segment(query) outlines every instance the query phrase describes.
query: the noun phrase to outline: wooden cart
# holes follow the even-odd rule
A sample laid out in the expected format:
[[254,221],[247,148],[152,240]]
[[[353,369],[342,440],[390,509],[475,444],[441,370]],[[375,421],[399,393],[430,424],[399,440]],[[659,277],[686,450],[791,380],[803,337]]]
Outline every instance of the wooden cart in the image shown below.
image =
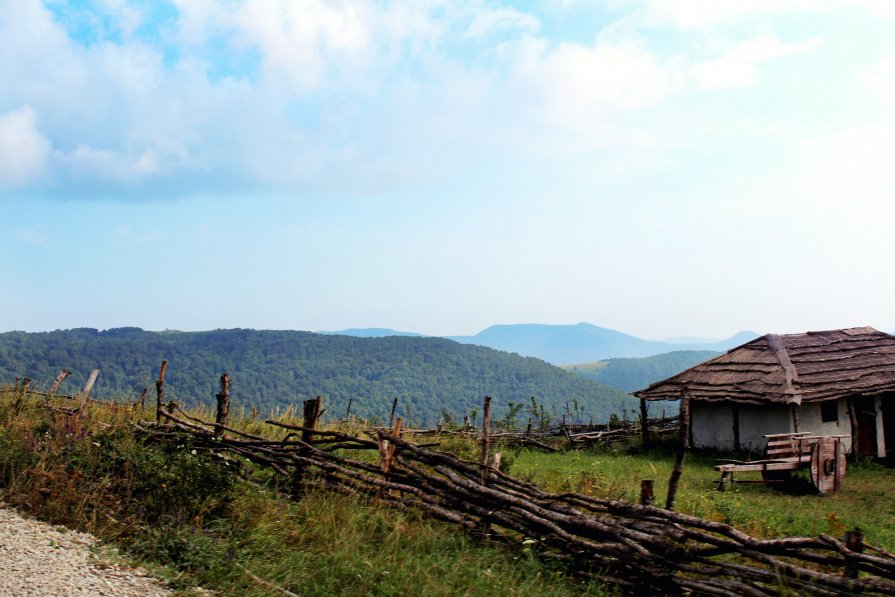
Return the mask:
[[[782,483],[789,479],[793,471],[803,468],[809,468],[811,481],[821,494],[837,491],[840,487],[846,471],[845,451],[841,441],[844,435],[816,436],[807,432],[795,433],[764,435],[768,442],[762,460],[752,461],[736,461],[728,460],[714,468],[722,474],[718,484],[719,491],[723,491],[726,484],[735,482],[760,483]],[[739,472],[761,472],[762,480],[735,481],[734,474]]]

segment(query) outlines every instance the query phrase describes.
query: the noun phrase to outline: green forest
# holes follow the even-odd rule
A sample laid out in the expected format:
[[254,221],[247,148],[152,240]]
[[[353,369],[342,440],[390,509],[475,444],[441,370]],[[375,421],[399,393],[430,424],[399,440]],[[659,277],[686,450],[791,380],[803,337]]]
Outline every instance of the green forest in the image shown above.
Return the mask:
[[636,410],[637,401],[623,391],[593,382],[536,359],[439,338],[417,337],[362,338],[295,331],[265,331],[237,329],[202,332],[150,332],[139,328],[79,329],[37,333],[15,332],[0,333],[0,385],[12,384],[16,377],[31,377],[34,389],[48,388],[62,367],[73,371],[59,393],[77,393],[93,367],[101,370],[92,395],[104,398],[135,399],[145,387],[154,396],[154,382],[163,359],[168,361],[164,397],[185,405],[212,404],[223,371],[232,377],[231,393],[233,408],[256,408],[264,416],[320,394],[331,418],[344,417],[349,399],[353,399],[352,414],[373,420],[387,419],[394,397],[399,398],[398,415],[416,424],[435,424],[444,412],[461,422],[464,413],[477,414],[484,395],[492,395],[496,417],[506,417],[514,411],[520,423],[528,418],[533,396],[542,415],[557,420],[570,411],[577,422],[605,422],[612,413]]
[[663,380],[691,367],[721,354],[720,352],[683,350],[671,352],[648,357],[634,358],[615,358],[588,364],[565,366],[564,369],[598,383],[608,385],[627,392],[631,392],[645,388],[655,382]]

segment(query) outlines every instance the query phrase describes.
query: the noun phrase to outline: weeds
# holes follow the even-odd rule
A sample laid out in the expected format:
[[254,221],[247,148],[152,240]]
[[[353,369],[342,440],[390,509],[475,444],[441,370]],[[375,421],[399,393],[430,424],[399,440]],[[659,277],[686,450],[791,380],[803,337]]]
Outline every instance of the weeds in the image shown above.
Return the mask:
[[[597,582],[580,582],[525,552],[506,551],[484,544],[450,526],[413,513],[381,508],[378,504],[313,488],[296,503],[243,483],[226,464],[199,451],[195,453],[185,439],[175,438],[148,444],[134,431],[132,414],[96,408],[85,419],[41,408],[32,400],[21,400],[15,409],[10,396],[0,395],[0,497],[42,519],[91,532],[122,547],[126,556],[162,572],[176,590],[200,585],[227,595],[262,595],[270,592],[252,581],[236,563],[263,579],[303,595],[395,595],[404,594],[449,595],[522,594],[540,596],[612,594]],[[279,432],[251,418],[233,424],[273,436]],[[462,440],[457,444],[473,456],[477,444]],[[512,464],[513,456],[508,454],[504,466]]]

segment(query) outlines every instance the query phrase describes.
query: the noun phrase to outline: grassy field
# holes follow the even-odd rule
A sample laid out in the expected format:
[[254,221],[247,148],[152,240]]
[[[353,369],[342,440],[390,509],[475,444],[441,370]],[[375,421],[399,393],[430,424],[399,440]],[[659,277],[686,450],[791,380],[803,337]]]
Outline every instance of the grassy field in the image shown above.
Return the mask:
[[[301,595],[558,595],[611,595],[614,588],[570,578],[566,571],[537,559],[527,549],[495,547],[436,520],[313,488],[297,503],[279,496],[275,482],[262,489],[239,479],[225,464],[200,452],[195,454],[181,439],[145,445],[133,431],[131,415],[96,408],[85,421],[38,408],[38,402],[0,395],[0,498],[42,519],[88,531],[122,547],[128,557],[153,567],[184,591],[198,584],[226,595],[271,595],[251,574]],[[895,471],[870,463],[850,468],[841,493],[818,497],[805,479],[781,490],[758,485],[735,485],[722,494],[713,489],[716,478],[711,457],[690,454],[678,495],[678,510],[734,525],[758,537],[830,534],[838,536],[858,525],[872,544],[895,551],[895,530],[889,525],[895,513]],[[641,479],[655,479],[657,499],[662,502],[673,460],[670,451],[641,453],[623,450],[576,451],[560,454],[504,449],[504,462],[514,476],[534,481],[552,491],[575,491],[594,496],[636,501]],[[475,460],[478,454],[477,443],[455,436],[447,439],[441,447]],[[231,423],[249,431],[283,434],[259,421],[242,420]]]
[[[713,470],[715,460],[713,455],[689,454],[677,495],[676,510],[697,516],[730,524],[758,537],[813,536],[824,533],[840,537],[848,530],[859,526],[869,543],[890,551],[895,550],[895,500],[895,470],[873,462],[849,466],[841,492],[819,496],[804,473],[799,473],[789,486],[770,486],[759,484],[734,484],[721,493],[715,489],[719,474]],[[657,505],[663,505],[674,457],[668,452],[628,453],[624,450],[577,451],[561,454],[547,454],[531,451],[519,451],[512,455],[511,475],[533,481],[553,491],[574,491],[597,497],[634,501],[638,501],[641,479],[654,479]],[[759,479],[759,473],[745,473],[737,478]]]
[[[376,503],[312,488],[297,502],[278,495],[276,484],[263,488],[241,481],[225,463],[190,449],[183,438],[157,444],[145,444],[134,434],[130,416],[123,412],[114,415],[97,406],[85,420],[41,409],[37,400],[20,400],[0,394],[0,498],[37,518],[87,531],[121,547],[126,557],[157,572],[185,594],[198,585],[223,595],[256,596],[277,594],[252,579],[252,575],[301,595],[517,595],[548,596],[613,594],[613,588],[570,578],[564,569],[543,562],[526,549],[505,549],[475,538],[450,525],[407,511],[389,510]],[[258,421],[234,421],[234,425],[246,429],[272,431]]]

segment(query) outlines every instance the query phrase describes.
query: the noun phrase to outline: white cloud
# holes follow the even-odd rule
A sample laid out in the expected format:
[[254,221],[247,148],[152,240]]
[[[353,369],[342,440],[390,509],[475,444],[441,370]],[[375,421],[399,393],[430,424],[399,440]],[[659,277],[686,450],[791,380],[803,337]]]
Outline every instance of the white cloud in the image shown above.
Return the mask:
[[[851,13],[857,9],[881,17],[895,19],[895,4],[890,0],[646,0],[641,16],[648,23],[655,25],[671,23],[683,29],[707,30],[764,16],[810,11],[819,13],[843,10]],[[641,3],[633,0],[618,0],[620,4],[637,5]]]
[[788,44],[780,41],[773,35],[767,35],[742,42],[718,58],[693,65],[690,70],[690,74],[701,89],[713,89],[743,87],[752,84],[755,78],[757,64],[775,58],[809,50],[817,46],[821,42],[817,37],[803,42]]
[[513,72],[512,84],[521,104],[530,101],[534,116],[556,124],[587,128],[589,122],[612,110],[636,108],[655,103],[674,91],[676,83],[675,67],[660,63],[653,54],[633,43],[598,42],[592,46],[570,43],[551,44],[544,39],[530,38],[518,44],[505,49],[507,60]]
[[470,37],[484,37],[508,31],[522,31],[532,33],[537,32],[540,27],[540,22],[534,16],[520,12],[514,8],[506,7],[498,8],[484,8],[476,12],[475,16],[466,31],[466,35]]
[[689,29],[707,29],[729,22],[758,14],[817,8],[824,2],[821,0],[649,0],[646,9],[647,19],[655,23],[671,22],[682,28]]
[[375,20],[371,9],[365,2],[346,1],[333,3],[316,0],[299,0],[287,2],[271,2],[267,0],[248,0],[232,17],[232,23],[243,43],[260,48],[265,68],[275,76],[287,75],[296,84],[304,88],[313,89],[324,83],[333,65],[361,66],[369,55],[373,33],[369,28]]
[[0,115],[0,187],[21,187],[34,184],[40,184],[47,173],[52,146],[50,142],[37,128],[37,118],[33,109],[27,106]]
[[891,155],[895,155],[895,123],[890,122],[861,127],[850,127],[828,135],[819,136],[803,143],[801,149],[801,167],[797,174],[798,191],[812,207],[830,210],[851,218],[860,218],[888,228],[895,218],[895,171],[892,167]]
[[863,73],[861,73],[861,80],[868,89],[883,96],[887,101],[895,105],[895,54],[891,54],[879,62],[864,69]]

